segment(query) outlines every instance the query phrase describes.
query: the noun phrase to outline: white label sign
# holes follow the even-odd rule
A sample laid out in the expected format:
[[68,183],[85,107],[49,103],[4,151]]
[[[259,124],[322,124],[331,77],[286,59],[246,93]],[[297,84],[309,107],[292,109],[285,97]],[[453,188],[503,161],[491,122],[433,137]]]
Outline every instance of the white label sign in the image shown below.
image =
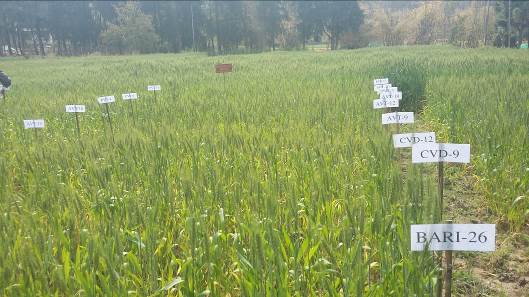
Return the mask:
[[389,99],[394,99],[401,100],[402,98],[402,92],[395,92],[387,91],[389,92],[384,91],[379,93],[380,95],[380,99],[391,100]]
[[84,113],[86,109],[85,110],[85,105],[66,105],[65,108],[66,112],[69,113]]
[[122,94],[122,99],[125,100],[133,100],[138,98],[137,93],[128,93],[126,94]]
[[38,128],[44,128],[45,124],[44,120],[42,119],[36,119],[34,120],[24,120],[24,127],[25,129]]
[[374,85],[378,85],[387,84],[389,83],[389,79],[387,78],[382,78],[378,79],[374,79]]
[[99,97],[98,100],[99,104],[107,104],[113,102],[115,102],[115,97],[113,96],[102,96],[104,97]]
[[421,143],[412,146],[412,163],[446,162],[465,163],[470,163],[470,144],[462,144],[440,143]]
[[381,92],[385,91],[389,91],[392,86],[390,85],[392,84],[383,84],[381,85],[374,85],[374,91]]
[[398,107],[399,105],[399,100],[393,99],[386,100],[382,99],[375,99],[373,102],[373,108],[376,109],[394,107]]
[[411,147],[416,144],[421,143],[436,143],[435,132],[421,132],[419,133],[394,134],[393,139],[394,147],[397,148]]
[[147,91],[159,91],[161,90],[161,86],[159,85],[149,85],[147,89],[149,90]]
[[426,224],[422,225],[411,225],[411,251],[422,251],[426,249],[433,251],[443,251],[447,250],[458,251],[478,251],[489,252],[495,250],[495,224]]
[[402,124],[414,123],[414,113],[412,112],[391,112],[393,113],[388,113],[382,114],[382,124],[391,124],[395,123]]

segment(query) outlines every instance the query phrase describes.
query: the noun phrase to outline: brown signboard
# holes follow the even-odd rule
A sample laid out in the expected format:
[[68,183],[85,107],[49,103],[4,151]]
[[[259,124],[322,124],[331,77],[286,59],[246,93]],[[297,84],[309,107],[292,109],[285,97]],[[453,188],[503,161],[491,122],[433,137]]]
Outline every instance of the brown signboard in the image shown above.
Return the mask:
[[216,64],[215,67],[216,73],[221,73],[232,72],[233,66],[232,64]]

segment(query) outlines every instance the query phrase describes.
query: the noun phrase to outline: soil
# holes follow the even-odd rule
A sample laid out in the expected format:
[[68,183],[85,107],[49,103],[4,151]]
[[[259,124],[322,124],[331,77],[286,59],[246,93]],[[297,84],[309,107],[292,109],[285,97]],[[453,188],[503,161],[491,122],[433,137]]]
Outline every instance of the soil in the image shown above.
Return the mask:
[[[457,175],[447,175],[447,166],[452,166],[445,163],[444,192],[444,219],[450,219],[455,223],[496,223],[496,251],[491,253],[453,252],[454,263],[452,296],[479,297],[529,297],[529,224],[525,225],[521,231],[517,233],[510,232],[507,223],[500,220],[487,207],[485,198],[478,188],[476,179],[471,166],[466,166],[464,171],[456,170]],[[407,162],[411,162],[411,152],[404,149],[399,152],[401,170],[406,176]],[[437,174],[437,170],[432,169],[430,174]]]
[[471,253],[465,252],[455,253],[453,295],[458,296],[475,297],[490,296],[529,297],[529,225],[525,226],[521,232],[517,233],[510,232],[506,223],[499,220],[488,209],[483,195],[477,190],[476,181],[470,171],[461,176],[445,178],[445,190],[444,194],[445,204],[445,213],[451,214],[453,222],[462,223],[496,223],[496,251],[491,253]]

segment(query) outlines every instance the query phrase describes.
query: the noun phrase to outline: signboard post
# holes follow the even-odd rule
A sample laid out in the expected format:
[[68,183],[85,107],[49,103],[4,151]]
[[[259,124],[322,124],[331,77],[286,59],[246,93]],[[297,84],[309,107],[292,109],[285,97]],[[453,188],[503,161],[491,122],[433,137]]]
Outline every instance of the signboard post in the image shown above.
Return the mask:
[[215,67],[216,73],[223,73],[223,74],[228,72],[232,72],[233,70],[233,64],[216,64]]
[[[437,163],[438,169],[438,185],[439,221],[441,221],[443,217],[444,174],[444,162],[461,163],[470,163],[470,144],[434,143],[420,143],[412,146],[412,163]],[[440,270],[439,284],[437,291],[438,296],[440,297],[442,293],[442,270]],[[442,267],[442,254],[437,258],[440,263],[440,267]],[[449,225],[453,227],[457,225]]]
[[216,73],[221,73],[223,77],[224,92],[226,96],[226,78],[225,74],[233,71],[233,64],[217,64],[216,63],[215,68]]
[[[452,250],[446,250],[445,253],[446,268],[444,280],[445,287],[444,289],[445,293],[445,297],[451,297],[452,279],[453,263],[452,254]],[[452,220],[446,220],[446,224],[450,225],[451,223],[452,225]]]
[[109,124],[111,131],[113,137],[113,129],[112,125],[111,116],[109,110],[108,104],[116,101],[114,96],[102,96],[104,97],[99,97],[98,100],[99,104],[103,104],[105,105],[106,113],[108,118]]
[[157,98],[156,94],[156,91],[161,91],[161,86],[159,85],[149,85],[147,89],[149,90],[147,91],[151,91],[154,92],[154,96],[155,102]]
[[427,249],[430,251],[463,251],[486,252],[491,252],[495,250],[495,239],[496,233],[495,228],[495,224],[455,224],[450,223],[446,224],[423,224],[411,225],[411,251],[423,251]]
[[[23,120],[25,130],[26,129],[32,129],[34,130],[35,140],[36,142],[38,140],[38,136],[37,129],[43,129],[45,126],[45,120],[43,119],[31,119],[29,120]],[[44,151],[45,150],[41,149],[41,153],[40,157],[44,160],[45,158]]]
[[470,163],[470,144],[433,143],[419,143],[412,146],[412,163],[438,163],[438,191],[440,215],[439,220],[442,220],[443,214],[444,167],[443,162],[462,163]]
[[44,119],[32,119],[30,120],[25,120],[23,121],[25,130],[26,129],[34,129],[35,135],[36,138],[37,136],[37,129],[41,129],[44,128],[45,124],[45,123]]
[[[395,101],[399,102],[402,98],[402,92],[399,92],[397,87],[392,87],[388,90],[390,91],[381,92],[380,94],[380,98],[387,101]],[[390,111],[391,111],[393,107],[393,112],[398,112],[399,105],[398,103],[391,106],[388,106]],[[400,126],[398,124],[398,120],[397,118],[396,133],[398,134],[400,130]]]
[[134,100],[138,99],[137,93],[125,93],[127,94],[122,94],[122,99],[125,100],[129,100],[131,101],[130,105],[133,121],[134,125],[135,123],[135,119],[134,108],[134,104],[133,106],[132,100]]
[[[496,227],[494,224],[452,224],[452,220],[447,220],[445,224],[433,224],[411,225],[411,251],[423,251],[427,249],[431,251],[444,251],[446,260],[446,271],[444,277],[444,297],[451,297],[453,262],[453,251],[462,251],[491,252],[495,250]],[[437,295],[442,297],[442,278],[439,278],[440,285],[438,286]]]
[[76,124],[78,136],[79,140],[80,138],[80,125],[79,120],[78,113],[84,113],[86,110],[85,105],[66,105],[65,108],[66,112],[69,113],[73,113],[75,114]]

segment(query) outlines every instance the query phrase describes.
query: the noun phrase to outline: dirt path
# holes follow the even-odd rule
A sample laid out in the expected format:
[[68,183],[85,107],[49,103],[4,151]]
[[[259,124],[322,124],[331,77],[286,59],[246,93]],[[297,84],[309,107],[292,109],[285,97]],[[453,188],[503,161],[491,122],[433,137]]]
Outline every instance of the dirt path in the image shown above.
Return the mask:
[[512,233],[488,211],[484,197],[477,189],[476,181],[470,171],[471,167],[460,176],[445,178],[445,213],[450,215],[454,222],[461,223],[497,223],[496,251],[492,253],[472,253],[464,252],[456,253],[454,279],[454,295],[470,297],[487,296],[529,297],[529,227],[520,233]]
[[[514,234],[509,231],[505,224],[501,222],[489,212],[486,203],[485,197],[479,190],[471,166],[467,166],[465,171],[459,171],[457,176],[445,175],[444,200],[444,219],[452,219],[454,223],[497,223],[496,246],[496,251],[492,253],[454,252],[453,292],[452,296],[479,297],[529,297],[529,225],[523,232]],[[408,164],[411,160],[411,150],[399,150],[399,156],[401,170],[405,177]],[[425,170],[430,174],[438,174],[432,167],[431,170]],[[445,173],[447,172],[446,167],[451,165],[445,165]]]

